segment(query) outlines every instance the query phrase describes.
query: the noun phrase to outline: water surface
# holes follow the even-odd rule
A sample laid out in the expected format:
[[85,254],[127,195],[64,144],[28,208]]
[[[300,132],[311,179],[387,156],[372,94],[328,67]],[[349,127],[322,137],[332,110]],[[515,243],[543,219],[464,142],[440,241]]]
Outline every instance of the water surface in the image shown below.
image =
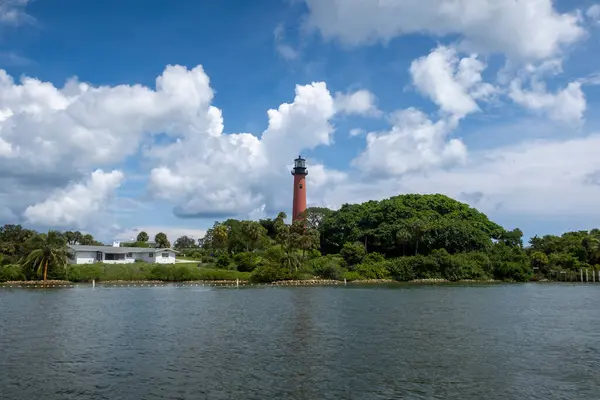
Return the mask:
[[285,399],[599,399],[600,387],[600,285],[530,284],[489,286],[407,286],[252,288],[248,289],[179,287],[123,288],[80,288],[56,290],[0,289],[0,399]]

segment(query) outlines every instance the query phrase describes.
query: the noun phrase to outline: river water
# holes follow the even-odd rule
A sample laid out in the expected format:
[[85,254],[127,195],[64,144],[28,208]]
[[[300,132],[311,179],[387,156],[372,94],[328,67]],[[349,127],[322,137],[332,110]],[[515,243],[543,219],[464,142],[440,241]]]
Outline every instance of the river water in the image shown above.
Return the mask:
[[489,286],[410,286],[254,288],[238,289],[187,287],[117,288],[84,287],[52,290],[0,289],[0,400],[113,399],[490,399],[600,399],[600,285],[526,284]]

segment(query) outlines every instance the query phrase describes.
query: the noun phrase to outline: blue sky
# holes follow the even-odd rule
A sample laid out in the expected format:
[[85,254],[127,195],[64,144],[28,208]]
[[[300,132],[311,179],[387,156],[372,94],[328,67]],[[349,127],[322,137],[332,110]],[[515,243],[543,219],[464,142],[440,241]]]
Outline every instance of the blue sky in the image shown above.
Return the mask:
[[331,207],[404,193],[443,193],[471,204],[508,228],[520,227],[527,236],[600,226],[600,179],[596,180],[599,116],[600,7],[589,1],[531,0],[529,8],[513,1],[426,1],[286,0],[199,2],[136,1],[0,0],[0,68],[6,71],[0,87],[0,169],[3,175],[0,196],[0,218],[41,229],[57,228],[86,230],[105,240],[127,239],[141,229],[167,232],[173,240],[182,233],[197,237],[216,220],[225,217],[256,218],[290,210],[292,182],[289,169],[295,155],[301,153],[309,159],[309,204]]

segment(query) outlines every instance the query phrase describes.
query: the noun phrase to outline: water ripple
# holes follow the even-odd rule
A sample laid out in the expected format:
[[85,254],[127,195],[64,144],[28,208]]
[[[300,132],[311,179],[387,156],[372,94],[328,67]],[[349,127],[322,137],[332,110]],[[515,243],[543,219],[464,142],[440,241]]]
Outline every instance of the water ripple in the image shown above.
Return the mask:
[[594,306],[600,292],[600,285],[510,285],[485,287],[310,287],[236,290],[175,287],[50,290],[0,290],[0,399],[92,399],[397,399],[597,399],[600,392],[600,313]]

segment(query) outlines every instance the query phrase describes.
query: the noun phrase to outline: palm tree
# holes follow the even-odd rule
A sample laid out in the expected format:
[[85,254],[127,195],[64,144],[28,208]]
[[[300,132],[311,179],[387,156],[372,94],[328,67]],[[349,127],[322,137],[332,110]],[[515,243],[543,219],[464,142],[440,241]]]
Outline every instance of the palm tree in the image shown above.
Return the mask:
[[591,259],[595,261],[600,259],[600,239],[597,237],[593,236],[589,236],[587,241],[586,240],[584,244],[587,249]]
[[410,243],[412,236],[411,232],[407,229],[407,228],[403,227],[398,231],[397,231],[395,235],[396,243],[402,245],[402,256],[406,256],[406,245]]
[[65,244],[64,238],[59,232],[53,231],[49,231],[47,235],[43,234],[33,239],[34,250],[31,251],[27,256],[24,262],[25,265],[30,265],[38,276],[43,275],[43,280],[47,281],[48,267],[50,266],[62,268],[65,268],[67,261],[67,250]]

